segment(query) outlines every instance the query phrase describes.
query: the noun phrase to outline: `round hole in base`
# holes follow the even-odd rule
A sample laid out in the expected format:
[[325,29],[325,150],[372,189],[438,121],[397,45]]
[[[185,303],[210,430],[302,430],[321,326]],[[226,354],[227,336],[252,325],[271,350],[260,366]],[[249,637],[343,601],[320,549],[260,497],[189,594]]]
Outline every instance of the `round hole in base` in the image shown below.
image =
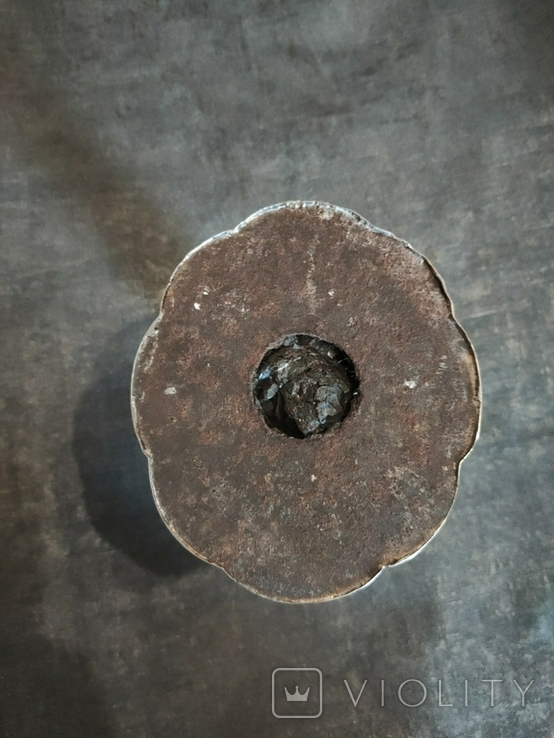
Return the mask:
[[267,350],[254,376],[253,391],[257,405],[267,425],[292,437],[305,438],[325,432],[341,423],[350,412],[354,399],[359,395],[359,382],[352,361],[344,351],[335,345],[310,335],[295,334],[287,336],[279,345]]

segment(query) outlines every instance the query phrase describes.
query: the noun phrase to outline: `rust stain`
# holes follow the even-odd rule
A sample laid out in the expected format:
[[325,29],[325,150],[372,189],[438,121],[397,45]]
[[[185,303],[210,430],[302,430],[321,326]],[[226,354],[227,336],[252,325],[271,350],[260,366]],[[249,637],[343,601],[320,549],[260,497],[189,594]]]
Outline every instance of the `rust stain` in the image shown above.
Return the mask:
[[[477,363],[471,344],[456,321],[442,281],[428,261],[404,242],[375,228],[353,212],[320,203],[287,203],[260,211],[235,229],[200,246],[177,267],[163,301],[160,316],[145,338],[136,358],[132,388],[133,413],[137,434],[150,463],[153,492],[163,518],[174,535],[196,555],[219,566],[240,583],[266,597],[291,602],[318,601],[340,596],[367,583],[384,567],[415,553],[441,526],[454,500],[460,462],[475,443],[480,415],[480,393]],[[292,438],[266,425],[252,394],[252,379],[268,347],[293,334],[311,335],[337,346],[351,358],[360,384],[356,405],[341,424],[323,434],[306,438]]]

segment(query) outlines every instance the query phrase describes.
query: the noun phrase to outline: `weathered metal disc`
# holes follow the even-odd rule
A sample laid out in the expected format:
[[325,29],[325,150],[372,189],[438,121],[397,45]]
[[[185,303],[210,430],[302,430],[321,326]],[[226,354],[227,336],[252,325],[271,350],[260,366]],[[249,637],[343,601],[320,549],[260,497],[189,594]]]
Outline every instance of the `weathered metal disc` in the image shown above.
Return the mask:
[[[376,228],[351,211],[320,203],[292,202],[264,209],[230,232],[221,234],[190,253],[175,271],[163,299],[160,315],[144,338],[135,362],[132,399],[136,431],[149,462],[154,496],[164,521],[180,542],[198,556],[223,568],[232,578],[264,596],[285,601],[315,601],[337,597],[368,583],[381,569],[411,555],[429,540],[447,516],[455,495],[460,462],[475,442],[480,412],[478,368],[472,346],[453,316],[452,306],[441,281],[427,260],[402,241]],[[266,424],[253,391],[254,376],[267,350],[294,334],[314,336],[343,350],[355,367],[360,389],[346,418],[326,432],[306,438],[292,437]]]

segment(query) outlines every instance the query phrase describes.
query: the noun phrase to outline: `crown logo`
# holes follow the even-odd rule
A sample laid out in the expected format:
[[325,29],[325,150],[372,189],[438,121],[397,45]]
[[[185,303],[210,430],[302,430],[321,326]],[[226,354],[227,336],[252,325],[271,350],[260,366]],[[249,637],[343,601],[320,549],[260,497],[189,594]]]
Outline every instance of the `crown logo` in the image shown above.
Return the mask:
[[299,688],[296,684],[296,691],[292,694],[289,693],[286,687],[284,689],[286,695],[286,699],[288,702],[295,701],[299,701],[306,702],[308,699],[308,697],[310,690],[309,686],[306,690],[305,693],[301,694],[299,692]]

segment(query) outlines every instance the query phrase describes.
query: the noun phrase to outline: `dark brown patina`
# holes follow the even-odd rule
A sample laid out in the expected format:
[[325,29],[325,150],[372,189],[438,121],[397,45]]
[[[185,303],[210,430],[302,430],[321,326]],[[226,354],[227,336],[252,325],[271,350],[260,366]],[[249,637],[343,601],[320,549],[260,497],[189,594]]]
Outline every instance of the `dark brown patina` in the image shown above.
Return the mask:
[[[472,346],[456,321],[441,281],[429,263],[409,245],[375,228],[352,212],[321,203],[289,203],[261,211],[234,230],[213,239],[192,252],[177,269],[164,296],[161,313],[143,341],[135,365],[132,394],[136,431],[150,463],[153,492],[161,514],[173,534],[196,555],[223,568],[231,577],[264,596],[285,601],[316,601],[340,596],[369,582],[380,570],[416,552],[442,524],[455,496],[460,462],[475,442],[480,412],[478,370]],[[266,417],[278,392],[280,413],[293,422],[292,433]],[[338,357],[349,361],[338,371],[332,360]],[[292,370],[282,362],[303,361]],[[328,346],[340,353],[324,358]],[[295,353],[304,339],[302,359]]]

